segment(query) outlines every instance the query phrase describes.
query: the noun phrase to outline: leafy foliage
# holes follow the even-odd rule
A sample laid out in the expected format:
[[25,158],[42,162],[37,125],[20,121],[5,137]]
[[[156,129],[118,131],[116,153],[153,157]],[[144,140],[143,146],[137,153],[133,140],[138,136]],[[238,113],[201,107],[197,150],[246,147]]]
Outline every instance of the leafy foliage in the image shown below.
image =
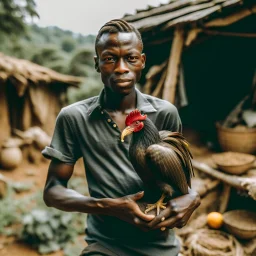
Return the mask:
[[96,73],[94,69],[94,58],[93,49],[91,48],[83,48],[85,49],[81,49],[76,53],[75,54],[70,61],[69,70],[69,74],[75,75],[78,76],[82,76],[91,77],[95,75]]
[[[24,216],[23,221],[23,228],[21,236],[22,240],[23,240],[29,244],[36,247],[41,254],[47,254],[51,252],[57,251],[64,248],[66,244],[76,237],[77,231],[74,225],[74,221],[75,219],[72,213],[61,212],[61,211],[54,209],[41,209],[35,208],[31,212]],[[76,215],[76,223],[78,219]]]
[[[20,236],[21,239],[27,243],[33,246],[42,254],[46,254],[63,249],[68,245],[73,242],[77,235],[84,233],[85,224],[85,220],[86,214],[78,213],[69,213],[65,212],[52,208],[46,207],[43,201],[43,196],[41,191],[34,196],[32,201],[34,202],[35,207],[25,215],[23,217],[22,221],[23,227]],[[82,178],[78,177],[72,177],[69,183],[69,187],[76,190],[82,194],[88,195],[88,190],[86,182]]]
[[14,200],[15,194],[14,192],[19,193],[22,191],[25,191],[32,187],[31,186],[31,185],[19,182],[15,183],[11,184],[13,185],[8,185],[7,189],[7,193],[5,197],[2,199],[0,199],[0,235],[17,235],[18,231],[17,229],[11,228],[11,226],[20,224],[21,222],[21,218],[22,214],[24,214],[27,209],[26,205],[28,204],[27,198],[23,198],[18,200]]
[[34,0],[1,0],[0,3],[0,31],[1,31],[8,34],[12,33],[15,34],[20,34],[24,32],[25,32],[26,28],[25,23],[25,19],[29,18],[38,17],[38,15],[36,11],[35,10],[36,5]]
[[6,235],[8,231],[7,232],[6,227],[8,227],[11,225],[16,224],[20,222],[20,215],[17,213],[20,212],[19,205],[17,201],[10,200],[10,197],[5,197],[5,198],[0,200],[0,210],[1,208],[0,215],[0,234]]
[[1,32],[0,28],[0,51],[8,55],[23,59],[27,59],[38,64],[52,69],[58,72],[70,75],[86,77],[85,83],[77,89],[72,89],[68,91],[68,96],[70,103],[96,95],[102,89],[102,83],[97,73],[94,68],[94,49],[95,35],[89,35],[85,36],[81,34],[77,34],[67,30],[63,30],[55,26],[42,28],[34,24],[35,25],[26,25],[27,30],[27,34],[20,35],[19,37]]
[[[40,253],[45,254],[65,248],[69,243],[71,248],[67,251],[73,250],[71,251],[78,250],[71,245],[71,244],[77,236],[84,233],[86,214],[78,213],[68,213],[52,208],[48,208],[43,201],[43,192],[40,191],[35,194],[25,196],[17,200],[14,192],[27,190],[28,184],[23,183],[15,183],[15,186],[8,186],[8,192],[5,198],[0,200],[0,235],[18,235],[22,240],[35,247]],[[88,195],[88,189],[86,181],[80,177],[72,177],[69,183],[69,187],[72,189],[76,189],[80,194]]]
[[94,77],[96,78],[87,77],[89,78],[86,78],[84,83],[80,86],[79,90],[73,88],[69,88],[68,93],[68,100],[69,104],[82,100],[98,95],[100,91],[101,91],[103,87],[102,82],[101,82],[99,77]]
[[76,240],[76,241],[73,242],[68,244],[64,249],[64,256],[77,256],[81,254],[81,252],[84,248],[84,247],[81,243],[81,242]]
[[62,41],[61,46],[63,51],[68,52],[72,52],[76,47],[76,41],[71,37],[66,37],[68,38],[64,38]]

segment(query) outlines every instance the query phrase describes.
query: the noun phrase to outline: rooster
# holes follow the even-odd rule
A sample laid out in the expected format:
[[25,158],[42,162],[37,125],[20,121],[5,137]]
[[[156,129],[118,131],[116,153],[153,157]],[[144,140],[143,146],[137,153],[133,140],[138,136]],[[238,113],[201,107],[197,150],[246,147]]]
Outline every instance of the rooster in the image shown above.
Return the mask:
[[175,194],[187,194],[190,186],[191,188],[191,178],[194,174],[191,161],[192,155],[188,147],[188,143],[187,142],[181,133],[164,130],[159,132],[158,130],[151,120],[146,115],[142,115],[140,111],[136,109],[128,114],[125,122],[126,126],[121,135],[121,141],[124,142],[124,137],[133,133],[129,148],[129,156],[132,164],[135,170],[147,188],[151,199],[151,201],[154,196],[156,201],[160,196],[160,198],[155,204],[148,204],[145,213],[147,213],[154,209],[156,209],[158,216],[161,208],[165,210],[166,206],[165,200],[169,200]]

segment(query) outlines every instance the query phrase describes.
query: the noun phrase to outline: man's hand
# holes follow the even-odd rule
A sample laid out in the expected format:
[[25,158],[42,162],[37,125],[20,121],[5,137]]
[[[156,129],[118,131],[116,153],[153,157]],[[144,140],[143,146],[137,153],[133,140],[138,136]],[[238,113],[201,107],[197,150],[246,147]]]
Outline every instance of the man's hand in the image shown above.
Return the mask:
[[166,206],[166,207],[167,208],[160,212],[160,214],[153,219],[148,225],[151,229],[160,229],[163,231],[167,228],[171,229],[175,227],[180,228],[181,228],[186,225],[190,217],[194,211],[200,204],[200,199],[199,195],[195,192],[191,190],[190,189],[189,194],[188,194],[178,197],[169,201]]
[[107,214],[113,216],[114,216],[122,220],[132,224],[144,231],[148,231],[149,229],[148,223],[154,219],[156,215],[147,215],[141,211],[141,210],[137,202],[139,200],[144,196],[144,192],[143,191],[138,193],[119,198],[113,199],[102,199],[105,200],[104,205],[108,204],[107,210]]

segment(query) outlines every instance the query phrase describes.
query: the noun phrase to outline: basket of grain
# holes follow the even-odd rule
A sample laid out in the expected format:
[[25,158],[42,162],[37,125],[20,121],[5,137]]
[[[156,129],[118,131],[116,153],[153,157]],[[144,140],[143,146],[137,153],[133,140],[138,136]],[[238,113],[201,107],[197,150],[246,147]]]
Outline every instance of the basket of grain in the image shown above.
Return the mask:
[[255,157],[254,155],[237,152],[225,152],[221,153],[217,153],[212,155],[212,159],[219,169],[228,173],[239,175],[245,172],[250,169],[253,165],[255,161]]
[[249,128],[245,126],[241,125],[233,128],[227,128],[222,126],[220,122],[216,122],[217,135],[218,141],[222,150],[225,151],[231,151],[236,152],[247,153],[251,154],[256,153],[256,128]]
[[229,233],[240,239],[251,239],[255,237],[256,237],[256,212],[253,212],[245,210],[234,210],[226,212],[223,215],[224,226]]

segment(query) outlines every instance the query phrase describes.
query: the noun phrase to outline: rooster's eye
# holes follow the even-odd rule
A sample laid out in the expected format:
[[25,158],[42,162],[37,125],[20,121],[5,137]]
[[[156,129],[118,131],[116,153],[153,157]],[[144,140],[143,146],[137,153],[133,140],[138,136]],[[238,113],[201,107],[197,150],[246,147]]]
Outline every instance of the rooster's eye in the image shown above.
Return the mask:
[[136,121],[137,126],[140,122],[138,121]]

